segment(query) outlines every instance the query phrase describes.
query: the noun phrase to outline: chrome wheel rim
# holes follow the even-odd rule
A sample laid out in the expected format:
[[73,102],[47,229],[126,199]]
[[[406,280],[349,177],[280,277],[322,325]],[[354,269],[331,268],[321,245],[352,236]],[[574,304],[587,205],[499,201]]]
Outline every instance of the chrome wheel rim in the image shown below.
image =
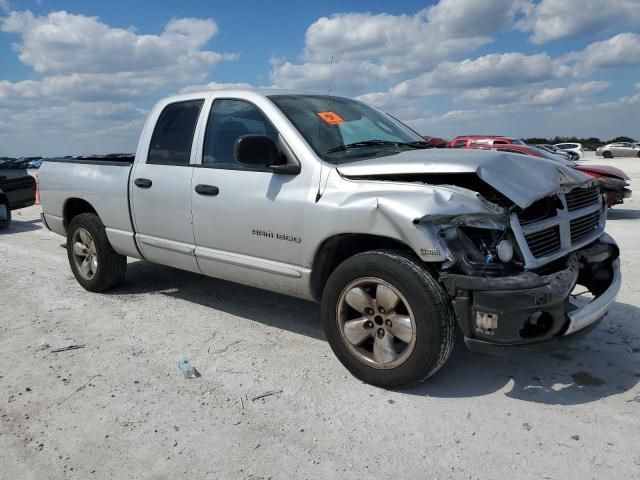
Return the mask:
[[78,228],[74,233],[73,238],[73,256],[78,272],[83,279],[88,280],[93,279],[96,274],[98,266],[95,243],[92,237],[88,231],[82,228]]
[[380,369],[391,369],[403,364],[414,350],[416,341],[416,325],[414,315],[407,300],[394,286],[379,278],[368,277],[355,280],[347,285],[340,294],[337,305],[337,320],[341,338],[352,354],[360,361],[369,366]]

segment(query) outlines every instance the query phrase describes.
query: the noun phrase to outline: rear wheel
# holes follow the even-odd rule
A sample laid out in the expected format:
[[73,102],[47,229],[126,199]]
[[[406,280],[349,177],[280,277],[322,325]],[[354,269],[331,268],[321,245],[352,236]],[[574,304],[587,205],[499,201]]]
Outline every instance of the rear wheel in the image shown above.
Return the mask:
[[387,388],[391,388],[416,384],[436,373],[449,357],[455,341],[455,323],[448,297],[442,288],[416,258],[402,252],[382,250],[359,254],[343,262],[331,275],[324,290],[322,300],[322,316],[326,334],[333,351],[346,368],[356,377],[368,383]]
[[68,229],[67,242],[67,252],[71,269],[77,281],[86,289],[93,292],[100,292],[115,286],[122,281],[126,272],[126,257],[118,254],[113,249],[107,238],[104,226],[98,216],[94,214],[86,213],[74,217]]
[[609,159],[613,157],[611,152],[610,151],[606,151],[602,153],[604,158],[608,158]]

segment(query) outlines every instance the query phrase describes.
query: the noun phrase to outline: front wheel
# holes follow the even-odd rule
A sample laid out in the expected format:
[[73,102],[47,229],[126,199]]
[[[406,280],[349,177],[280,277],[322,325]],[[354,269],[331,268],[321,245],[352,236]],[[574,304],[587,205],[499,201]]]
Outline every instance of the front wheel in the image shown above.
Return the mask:
[[603,153],[603,157],[609,159],[613,157],[611,152],[610,151],[606,151],[604,152]]
[[94,292],[100,292],[115,286],[122,281],[126,272],[126,257],[116,253],[107,238],[104,225],[98,216],[94,214],[86,213],[75,216],[69,225],[67,239],[67,252],[71,269],[77,281],[87,290]]
[[384,250],[378,250],[355,255],[339,265],[329,278],[322,295],[322,315],[325,331],[331,347],[342,364],[356,377],[368,383],[386,388],[392,388],[417,384],[436,373],[450,356],[455,340],[455,321],[448,297],[442,288],[416,258],[403,252]]

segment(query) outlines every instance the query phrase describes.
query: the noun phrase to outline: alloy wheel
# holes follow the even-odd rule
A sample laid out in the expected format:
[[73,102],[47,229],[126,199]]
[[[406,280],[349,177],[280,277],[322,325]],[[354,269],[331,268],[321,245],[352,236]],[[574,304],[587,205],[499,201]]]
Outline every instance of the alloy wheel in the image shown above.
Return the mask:
[[394,286],[379,278],[368,277],[358,279],[348,284],[343,290],[338,300],[337,309],[337,321],[341,337],[347,347],[358,360],[374,368],[385,369],[394,368],[404,363],[412,353],[416,342],[416,324],[414,315],[406,299]]

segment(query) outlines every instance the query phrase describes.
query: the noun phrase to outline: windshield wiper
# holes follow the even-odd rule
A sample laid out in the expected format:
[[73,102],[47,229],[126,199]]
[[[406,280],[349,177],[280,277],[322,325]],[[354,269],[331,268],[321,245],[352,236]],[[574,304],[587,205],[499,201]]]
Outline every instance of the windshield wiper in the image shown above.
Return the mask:
[[400,142],[384,140],[367,140],[338,146],[327,150],[326,153],[332,153],[340,151],[344,151],[349,149],[373,146],[397,146],[421,149],[424,148],[432,148],[427,142],[420,141],[408,142]]

